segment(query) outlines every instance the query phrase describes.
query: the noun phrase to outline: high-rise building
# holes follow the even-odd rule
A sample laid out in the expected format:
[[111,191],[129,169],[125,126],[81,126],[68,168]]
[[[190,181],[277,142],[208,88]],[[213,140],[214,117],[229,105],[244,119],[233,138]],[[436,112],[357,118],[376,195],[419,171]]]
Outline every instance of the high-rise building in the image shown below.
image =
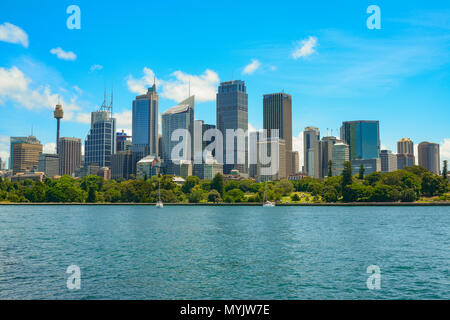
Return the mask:
[[[274,137],[272,138],[266,139],[258,142],[258,181],[274,181],[283,179],[287,178],[286,165],[286,145],[285,140],[278,138]],[[272,161],[266,161],[270,159]]]
[[47,177],[53,178],[59,175],[59,156],[56,154],[41,154],[40,156],[39,154],[38,165],[38,169],[36,169],[40,172],[44,172]]
[[0,158],[0,170],[5,170],[6,168],[5,162],[3,161],[1,157]]
[[413,166],[415,163],[414,149],[414,145],[412,141],[408,138],[402,138],[401,140],[397,142],[397,167],[398,169],[402,169],[406,167]]
[[131,178],[131,175],[136,175],[136,161],[134,153],[129,150],[127,151],[122,151],[112,155],[111,162],[112,162],[111,167],[111,179],[123,179],[127,180]]
[[97,112],[91,112],[91,128],[85,142],[85,150],[84,167],[94,163],[98,164],[101,167],[111,167],[111,155],[115,153],[116,149],[116,119],[112,117],[112,103],[108,106],[105,101]]
[[58,147],[59,153],[59,171],[60,175],[68,175],[73,176],[77,167],[80,167],[81,163],[81,139],[75,138],[64,137],[59,139]]
[[58,151],[58,143],[60,136],[60,121],[63,117],[64,113],[63,112],[62,105],[59,103],[58,103],[55,108],[54,113],[54,117],[57,121],[57,127],[56,142],[57,148],[56,153],[59,154]]
[[341,140],[348,144],[350,149],[350,160],[352,161],[356,159],[368,159],[379,158],[380,148],[380,142],[379,121],[348,121],[343,123],[341,130]]
[[42,144],[33,136],[28,136],[25,143],[18,143],[17,140],[13,143],[12,142],[13,150],[10,156],[13,160],[12,164],[13,174],[29,172],[37,170],[39,157],[43,150]]
[[149,155],[158,156],[158,119],[159,121],[158,106],[159,98],[156,89],[155,83],[152,87],[149,87],[147,93],[143,95],[137,96],[132,105],[132,130],[133,136],[132,140],[133,144],[133,150],[137,155],[138,159]]
[[335,143],[342,142],[342,141],[333,136],[327,136],[322,138],[322,139],[319,143],[319,155],[320,171],[319,173],[321,178],[328,177],[329,169],[329,161],[333,161],[333,147]]
[[116,135],[116,152],[125,151],[126,151],[131,148],[132,143],[131,140],[132,137],[129,135],[123,130],[121,132],[117,132]]
[[403,169],[406,167],[409,167],[414,166],[415,162],[415,156],[411,154],[406,154],[398,153],[397,156],[397,168],[398,170]]
[[[174,161],[181,160],[186,160],[190,161],[193,159],[194,122],[194,111],[195,97],[192,96],[181,102],[176,106],[169,109],[163,113],[161,117],[162,121],[162,141],[163,149],[162,156],[167,169],[167,174],[172,174],[171,168]],[[177,158],[172,158],[172,153],[174,149],[182,140],[183,142],[183,154],[177,154]],[[178,140],[172,142],[172,135],[175,134]],[[182,130],[177,134],[176,130]]]
[[346,144],[342,142],[336,142],[332,147],[332,175],[335,176],[341,175],[342,172],[344,168],[344,164],[345,162],[350,160],[349,153],[349,146]]
[[295,174],[299,173],[300,170],[299,165],[299,152],[297,151],[293,151],[292,154],[292,174]]
[[306,175],[317,178],[319,178],[320,174],[320,159],[319,155],[320,155],[319,149],[320,133],[319,129],[315,127],[306,127],[303,133],[303,138],[304,142],[303,146],[304,150],[304,168]]
[[440,174],[440,153],[439,148],[440,150],[439,144],[428,142],[423,142],[418,145],[418,161],[419,165],[436,174]]
[[381,166],[381,171],[384,172],[392,172],[397,170],[397,155],[393,154],[390,150],[381,150],[380,152]]
[[14,144],[19,143],[27,143],[29,137],[10,137],[10,152],[9,165],[9,169],[12,170],[13,168],[13,163],[14,161],[13,156],[13,152]]
[[370,174],[374,172],[380,172],[381,170],[381,159],[379,158],[372,158],[368,159],[355,159],[351,161],[352,165],[352,167],[353,175],[357,174],[360,172],[361,164],[364,168],[364,175],[366,175]]
[[414,146],[413,141],[410,140],[410,138],[401,138],[397,143],[397,153],[402,154],[409,154],[414,155]]
[[267,137],[272,139],[272,131],[270,130],[278,129],[279,138],[283,139],[285,141],[286,155],[285,157],[286,161],[286,173],[289,175],[293,174],[292,157],[292,99],[291,95],[284,93],[275,93],[273,94],[265,94],[263,97],[263,129],[267,130]]
[[[242,173],[248,173],[248,139],[246,135],[248,128],[248,97],[246,90],[245,82],[240,80],[232,80],[234,81],[223,82],[219,85],[216,101],[216,107],[217,129],[223,134],[223,156],[224,166],[223,170],[224,174],[229,174],[233,168]],[[239,137],[234,137],[233,141],[229,141],[228,143],[235,146],[227,151],[227,138],[226,131],[227,129],[235,130],[242,129],[244,133],[244,137],[240,137],[246,140],[244,144],[238,143]],[[233,163],[228,163],[227,158],[227,152],[232,153],[229,158],[233,158]]]

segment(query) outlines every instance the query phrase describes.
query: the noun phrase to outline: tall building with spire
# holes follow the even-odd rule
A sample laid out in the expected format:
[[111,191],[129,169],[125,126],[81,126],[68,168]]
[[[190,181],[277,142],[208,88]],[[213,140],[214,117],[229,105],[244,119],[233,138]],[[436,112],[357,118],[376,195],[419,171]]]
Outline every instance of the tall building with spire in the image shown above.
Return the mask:
[[136,155],[138,160],[148,155],[158,156],[158,121],[159,117],[158,108],[159,99],[156,88],[156,84],[153,84],[153,86],[149,87],[147,93],[136,97],[132,105],[132,150]]
[[112,94],[110,104],[107,104],[105,94],[105,99],[99,110],[91,113],[91,128],[85,142],[85,157],[84,166],[88,166],[92,164],[96,164],[100,167],[111,167],[111,156],[116,152],[116,119],[112,117],[112,111],[113,107]]
[[[164,112],[161,116],[162,128],[162,144],[163,148],[162,152],[162,156],[165,162],[168,166],[168,173],[174,173],[170,169],[171,162],[178,160],[190,161],[193,159],[194,149],[193,150],[194,142],[194,117],[195,97],[192,96],[181,102],[176,106],[173,107]],[[180,141],[172,141],[172,134],[178,129],[182,129],[186,133],[182,138],[184,145],[185,154],[179,155],[181,159],[173,159],[172,152],[175,146],[179,144]]]
[[64,114],[63,111],[62,105],[61,105],[58,100],[58,103],[55,108],[54,113],[54,117],[57,121],[57,127],[56,142],[57,150],[56,148],[56,153],[59,154],[59,149],[58,145],[60,136],[60,121],[63,117]]

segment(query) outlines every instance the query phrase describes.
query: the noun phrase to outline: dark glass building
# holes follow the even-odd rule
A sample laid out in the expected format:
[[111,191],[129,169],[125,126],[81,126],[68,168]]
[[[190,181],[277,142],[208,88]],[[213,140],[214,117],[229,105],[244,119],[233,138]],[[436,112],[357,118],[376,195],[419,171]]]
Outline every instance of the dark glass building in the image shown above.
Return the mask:
[[[234,158],[233,163],[227,163],[226,144],[227,146],[226,130],[230,129],[234,130],[241,129],[246,133],[248,129],[248,96],[246,92],[246,87],[244,81],[238,80],[232,80],[234,81],[222,82],[218,88],[216,103],[216,117],[217,129],[221,131],[223,135],[223,157],[224,165],[223,170],[224,174],[229,174],[231,170],[236,169],[243,174],[248,172],[247,164],[248,162],[248,140],[246,135],[245,137],[245,147],[239,150],[237,141],[237,137],[234,137]],[[240,154],[240,158],[245,157],[245,163],[238,164],[238,153]]]
[[137,98],[133,101],[132,110],[132,131],[133,135],[132,140],[133,145],[132,149],[137,155],[139,160],[140,159],[148,155],[158,156],[158,104],[159,98],[156,89],[156,84],[149,88],[146,94],[135,97]]
[[341,128],[341,138],[345,143],[349,145],[350,157],[350,161],[358,159],[370,159],[379,158],[380,150],[380,142],[379,121],[350,121],[344,122]]
[[101,167],[111,167],[111,155],[115,153],[116,149],[116,119],[112,117],[111,109],[106,108],[103,106],[99,111],[91,113],[91,128],[85,142],[85,158],[84,165],[88,166],[91,164],[96,164]]

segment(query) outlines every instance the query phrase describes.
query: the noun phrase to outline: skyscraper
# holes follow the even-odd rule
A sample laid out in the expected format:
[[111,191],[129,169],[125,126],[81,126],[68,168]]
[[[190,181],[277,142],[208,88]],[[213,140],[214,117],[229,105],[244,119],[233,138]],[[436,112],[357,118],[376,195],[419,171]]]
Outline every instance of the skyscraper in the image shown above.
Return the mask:
[[[329,166],[329,161],[333,161],[333,147],[335,143],[342,142],[342,141],[333,136],[326,136],[328,137],[323,137],[321,141],[319,143],[319,149],[320,177],[323,178],[328,176]],[[332,166],[333,168],[333,163]]]
[[55,108],[54,113],[54,117],[57,121],[57,129],[56,142],[57,148],[56,153],[59,154],[58,151],[58,144],[60,136],[60,121],[63,117],[64,113],[63,112],[62,105],[58,103]]
[[68,175],[72,176],[75,172],[75,169],[81,165],[81,139],[64,137],[59,139],[58,145],[59,155],[59,171],[60,175]]
[[287,175],[293,174],[292,163],[292,99],[291,95],[284,93],[276,93],[272,94],[265,94],[263,97],[263,129],[267,130],[267,137],[271,139],[271,130],[275,129],[279,129],[279,137],[285,141],[286,157],[285,155],[286,163],[286,171]]
[[341,140],[348,144],[350,149],[350,161],[357,159],[368,159],[379,158],[380,148],[380,142],[379,121],[348,121],[343,123],[341,130]]
[[[217,129],[223,134],[223,157],[224,165],[223,170],[224,174],[229,174],[232,169],[236,169],[243,173],[247,173],[248,171],[247,165],[248,161],[248,139],[245,135],[245,145],[240,148],[238,141],[238,137],[234,136],[234,148],[231,150],[226,150],[227,141],[226,132],[227,129],[236,130],[241,129],[246,133],[248,129],[248,96],[246,92],[246,87],[244,81],[238,80],[232,80],[234,81],[223,82],[219,85],[216,101],[216,107]],[[227,163],[227,152],[233,153],[233,163]],[[238,158],[245,159],[244,164],[238,164]]]
[[320,132],[318,128],[314,127],[306,127],[303,133],[303,138],[304,142],[303,146],[304,150],[304,170],[307,175],[312,177],[319,178],[320,174],[320,159],[319,154],[320,154],[319,150]]
[[158,109],[158,104],[159,98],[156,89],[155,83],[152,87],[149,87],[147,93],[143,95],[137,96],[132,105],[132,130],[133,136],[132,140],[133,144],[132,150],[137,154],[138,160],[148,155],[158,156],[158,122],[159,118]]
[[116,147],[116,119],[112,117],[112,103],[108,106],[105,101],[98,111],[91,113],[91,128],[85,142],[85,155],[84,166],[88,166],[95,163],[101,167],[111,167],[111,155],[115,153]]
[[56,154],[41,154],[39,155],[38,164],[38,171],[41,172],[45,173],[46,176],[52,178],[59,175],[59,156]]
[[[177,160],[187,160],[191,161],[193,157],[194,119],[194,111],[195,97],[192,96],[187,99],[179,103],[178,105],[171,108],[166,111],[161,115],[162,123],[162,140],[163,149],[162,156],[165,162],[168,166],[169,172],[171,171],[169,168],[172,161]],[[179,155],[180,159],[172,159],[172,153],[174,147],[178,145],[181,140],[181,136],[178,141],[172,141],[172,134],[178,129],[184,130],[182,138],[184,145],[185,154]]]
[[419,165],[436,174],[440,174],[440,157],[439,150],[440,148],[439,144],[428,142],[423,142],[418,145],[418,161]]
[[392,172],[397,170],[397,156],[394,154],[389,150],[381,150],[380,152],[381,166],[381,171],[384,172]]
[[39,155],[42,153],[43,147],[39,140],[37,140],[35,136],[30,136],[26,138],[26,142],[24,143],[17,142],[17,140],[12,144],[13,148],[13,152],[11,154],[13,174],[29,172],[37,170],[38,166]]
[[341,175],[342,172],[344,168],[344,164],[345,162],[350,160],[349,155],[349,146],[346,144],[342,142],[338,142],[333,145],[332,150],[332,175],[335,176]]
[[398,169],[402,169],[406,167],[413,166],[415,162],[414,149],[414,145],[412,141],[408,138],[402,138],[401,140],[397,142],[397,167]]
[[13,168],[13,163],[14,159],[13,158],[13,154],[14,144],[19,143],[27,143],[28,137],[10,137],[10,152],[9,165],[9,169],[12,170]]

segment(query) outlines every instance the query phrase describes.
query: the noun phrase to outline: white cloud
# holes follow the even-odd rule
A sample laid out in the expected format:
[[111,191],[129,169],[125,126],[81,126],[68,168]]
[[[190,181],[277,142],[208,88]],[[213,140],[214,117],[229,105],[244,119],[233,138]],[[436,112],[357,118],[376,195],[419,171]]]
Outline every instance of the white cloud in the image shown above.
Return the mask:
[[98,64],[93,64],[90,68],[90,73],[104,69],[103,68],[103,66]]
[[[59,94],[52,93],[48,85],[35,88],[31,88],[32,80],[25,75],[20,69],[14,66],[9,69],[0,67],[0,106],[4,104],[7,101],[11,101],[20,106],[30,110],[36,110],[44,108],[52,110],[57,103],[59,98]],[[73,96],[68,103],[62,97],[60,101],[63,105],[65,113],[65,119],[70,119],[71,112],[82,109],[77,105],[76,96]]]
[[309,56],[316,52],[315,47],[317,46],[317,42],[318,42],[316,37],[311,36],[308,38],[298,42],[296,48],[292,54],[292,58],[296,59],[300,58],[304,58]]
[[54,142],[49,142],[51,143],[44,144],[43,149],[43,153],[54,154],[56,154],[56,143]]
[[304,166],[304,162],[303,143],[303,132],[300,132],[298,136],[293,136],[293,141],[292,139],[293,145],[293,151],[298,151],[299,153],[299,167],[301,171],[303,164]]
[[91,114],[89,113],[81,113],[81,112],[76,114],[75,121],[81,123],[86,124],[90,124],[91,122]]
[[161,83],[156,77],[154,73],[150,68],[144,67],[143,71],[144,75],[140,78],[136,79],[131,75],[130,74],[127,78],[127,83],[128,89],[132,92],[136,94],[143,94],[147,91],[147,87],[152,86],[155,82],[158,87]]
[[244,67],[243,74],[248,74],[250,75],[254,73],[261,65],[261,63],[256,59],[252,59],[251,63]]
[[450,161],[450,138],[444,138],[443,142],[441,142],[440,149],[440,151],[441,161],[446,160]]
[[10,137],[8,136],[0,135],[0,157],[2,161],[8,163],[8,161],[10,153],[10,144],[9,146],[10,141]]
[[[215,100],[217,87],[219,83],[219,77],[217,73],[211,70],[207,69],[202,75],[192,75],[179,71],[172,73],[170,80],[160,80],[156,79],[156,84],[162,97],[180,102],[188,97],[190,85],[190,94],[196,96],[196,102],[203,102]],[[127,78],[127,84],[130,91],[137,94],[142,94],[146,92],[146,88],[153,85],[155,77],[154,71],[146,67],[143,70],[144,74],[141,78],[135,79],[131,74]]]
[[72,60],[70,61],[76,60],[77,57],[76,54],[70,51],[64,51],[61,47],[57,47],[50,50],[50,53],[56,55],[59,59],[66,60]]
[[112,116],[117,119],[117,130],[120,131],[123,129],[127,134],[131,135],[132,133],[132,112],[128,110],[127,110],[120,113],[116,113]]
[[9,43],[20,44],[24,47],[27,48],[29,44],[28,36],[26,32],[19,27],[7,22],[3,23],[5,24],[0,25],[0,41],[4,41]]

